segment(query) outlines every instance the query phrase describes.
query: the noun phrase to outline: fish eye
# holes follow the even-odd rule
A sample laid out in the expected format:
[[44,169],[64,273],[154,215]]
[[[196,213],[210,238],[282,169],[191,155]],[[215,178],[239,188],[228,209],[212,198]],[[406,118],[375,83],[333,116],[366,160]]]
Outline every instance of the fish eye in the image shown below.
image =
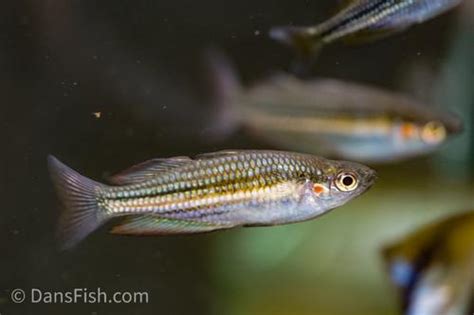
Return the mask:
[[425,143],[432,144],[437,144],[441,142],[446,138],[447,134],[446,128],[445,128],[443,124],[437,121],[433,121],[428,123],[423,127],[423,129],[421,135],[422,139]]
[[344,172],[339,174],[336,178],[335,183],[337,188],[341,191],[346,192],[355,190],[358,186],[358,181],[355,175],[351,173]]

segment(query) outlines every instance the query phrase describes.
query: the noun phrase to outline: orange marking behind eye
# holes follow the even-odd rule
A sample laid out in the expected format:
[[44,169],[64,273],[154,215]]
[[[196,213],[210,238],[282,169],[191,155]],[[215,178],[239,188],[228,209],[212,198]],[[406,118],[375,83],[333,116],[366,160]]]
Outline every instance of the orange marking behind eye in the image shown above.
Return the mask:
[[314,192],[318,195],[319,195],[325,192],[326,190],[326,188],[322,185],[318,184],[314,184],[313,189]]
[[416,133],[416,128],[413,124],[409,123],[404,123],[401,127],[401,134],[404,139],[409,139],[414,137]]

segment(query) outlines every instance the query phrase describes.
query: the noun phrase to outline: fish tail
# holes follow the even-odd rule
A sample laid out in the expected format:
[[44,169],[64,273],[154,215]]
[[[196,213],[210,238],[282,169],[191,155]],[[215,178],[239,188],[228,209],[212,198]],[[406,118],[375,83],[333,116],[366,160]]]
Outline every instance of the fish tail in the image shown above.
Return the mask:
[[53,156],[49,156],[48,161],[50,173],[60,199],[64,207],[64,211],[61,216],[59,225],[58,234],[61,244],[61,249],[69,249],[75,245],[99,227],[106,220],[106,216],[101,213],[97,195],[97,187],[106,186],[85,177],[65,165]]
[[298,53],[301,57],[306,58],[314,58],[314,56],[318,54],[323,45],[322,41],[320,39],[319,32],[311,28],[307,27],[285,26],[283,27],[275,27],[270,30],[269,36],[273,39],[280,42],[293,47]]
[[226,56],[220,50],[211,48],[207,50],[205,56],[208,69],[210,83],[212,91],[212,99],[214,114],[213,125],[211,128],[213,140],[219,140],[225,138],[237,129],[239,121],[235,111],[236,110],[234,102],[235,97],[241,90],[240,81],[233,66]]

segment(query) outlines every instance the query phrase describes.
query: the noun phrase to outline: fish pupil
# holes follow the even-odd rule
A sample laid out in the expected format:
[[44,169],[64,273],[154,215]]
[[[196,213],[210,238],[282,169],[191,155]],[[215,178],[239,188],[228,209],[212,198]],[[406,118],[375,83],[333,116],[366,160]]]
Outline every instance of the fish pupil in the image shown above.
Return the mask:
[[354,182],[353,178],[350,176],[345,176],[342,181],[345,186],[351,186]]

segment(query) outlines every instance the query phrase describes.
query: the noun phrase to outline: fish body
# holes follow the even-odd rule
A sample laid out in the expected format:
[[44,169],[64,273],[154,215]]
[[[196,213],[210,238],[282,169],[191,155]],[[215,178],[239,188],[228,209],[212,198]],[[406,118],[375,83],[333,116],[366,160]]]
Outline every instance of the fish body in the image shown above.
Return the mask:
[[[437,149],[452,135],[461,131],[462,125],[459,119],[453,115],[435,109],[403,95],[368,86],[338,80],[324,79],[306,81],[287,75],[279,75],[245,90],[236,84],[237,80],[229,78],[232,73],[229,69],[229,65],[222,61],[214,64],[216,86],[221,92],[216,93],[217,105],[222,110],[217,121],[225,121],[222,125],[233,129],[240,125],[254,136],[281,149],[308,153],[368,163],[383,163],[397,161],[433,152]],[[226,93],[221,91],[226,89],[231,89]]]
[[322,46],[343,38],[362,39],[366,39],[383,37],[404,30],[413,25],[421,23],[445,12],[453,8],[462,2],[462,0],[356,0],[350,2],[346,7],[328,20],[318,25],[309,27],[279,27],[273,28],[270,32],[270,36],[274,39],[292,45],[297,49],[304,54],[310,54],[316,51]]
[[474,296],[474,215],[471,211],[453,216],[449,218],[421,228],[403,239],[388,246],[383,251],[383,256],[392,282],[399,291],[404,315],[458,315],[471,314],[474,309],[470,309]]
[[52,157],[49,162],[52,175],[66,209],[61,222],[61,236],[66,247],[72,246],[108,219],[127,215],[125,222],[115,227],[112,232],[120,234],[183,234],[204,232],[242,226],[259,226],[291,223],[311,219],[343,204],[364,192],[374,181],[375,173],[367,167],[355,163],[329,160],[311,155],[274,151],[224,151],[203,155],[194,158],[180,157],[152,160],[138,165],[112,178],[112,186],[97,183],[82,176]]

